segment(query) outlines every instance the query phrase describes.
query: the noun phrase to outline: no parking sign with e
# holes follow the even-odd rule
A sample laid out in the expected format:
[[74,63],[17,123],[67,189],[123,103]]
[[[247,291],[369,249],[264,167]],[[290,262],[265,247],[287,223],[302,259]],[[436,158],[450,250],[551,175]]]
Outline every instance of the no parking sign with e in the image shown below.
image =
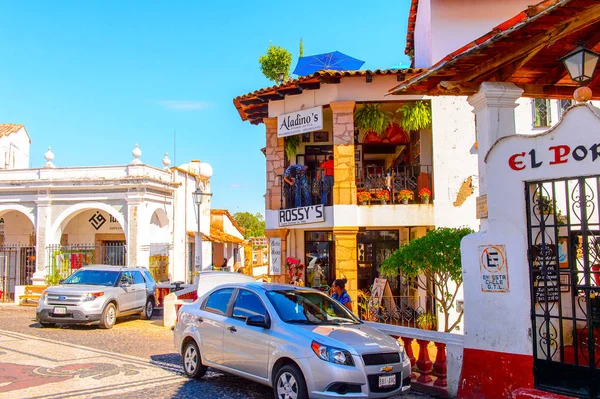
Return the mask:
[[479,249],[479,259],[482,282],[482,292],[509,292],[508,267],[505,246],[503,245],[482,245],[478,247]]

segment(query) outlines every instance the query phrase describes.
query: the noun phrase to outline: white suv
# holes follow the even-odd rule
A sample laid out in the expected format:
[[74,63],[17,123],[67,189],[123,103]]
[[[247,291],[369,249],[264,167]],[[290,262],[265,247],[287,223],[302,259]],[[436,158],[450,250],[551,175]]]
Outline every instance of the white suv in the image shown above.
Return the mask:
[[97,324],[102,328],[109,329],[113,327],[117,317],[140,313],[142,319],[151,319],[154,310],[156,285],[151,275],[147,269],[140,267],[128,267],[97,265],[90,265],[78,270],[57,286],[48,287],[41,296],[36,312],[36,319],[44,327],[51,327],[57,324]]

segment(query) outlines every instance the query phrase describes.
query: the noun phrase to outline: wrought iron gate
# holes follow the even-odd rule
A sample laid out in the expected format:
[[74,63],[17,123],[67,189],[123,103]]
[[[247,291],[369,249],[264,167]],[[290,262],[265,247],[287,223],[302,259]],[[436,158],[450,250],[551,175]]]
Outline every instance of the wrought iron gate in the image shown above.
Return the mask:
[[32,278],[35,271],[35,246],[7,245],[0,245],[0,301],[5,302],[11,302],[14,300],[15,288],[16,285],[23,285],[32,284]]
[[599,210],[600,176],[576,178],[526,183],[526,193],[528,236],[528,253],[531,288],[533,350],[534,356],[534,375],[536,387],[546,390],[584,398],[600,398],[600,282],[600,214]]

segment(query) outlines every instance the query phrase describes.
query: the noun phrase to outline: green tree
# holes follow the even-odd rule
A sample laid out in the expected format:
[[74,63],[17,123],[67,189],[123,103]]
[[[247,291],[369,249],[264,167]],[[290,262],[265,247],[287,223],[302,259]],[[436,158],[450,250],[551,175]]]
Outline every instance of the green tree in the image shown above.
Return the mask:
[[259,58],[259,62],[262,73],[268,79],[278,83],[280,82],[280,74],[283,73],[283,80],[285,80],[289,77],[292,58],[291,52],[279,46],[274,45],[271,43],[268,48],[266,53]]
[[[381,274],[389,276],[401,274],[406,277],[415,278],[420,288],[426,291],[427,295],[436,299],[439,310],[443,312],[445,319],[444,331],[451,332],[461,321],[464,312],[459,312],[458,318],[450,326],[449,313],[453,307],[456,296],[462,284],[462,270],[460,244],[462,238],[474,232],[469,228],[463,227],[461,228],[437,228],[428,232],[425,236],[411,241],[407,244],[402,246],[384,261],[380,269]],[[455,284],[448,284],[451,280]]]
[[304,56],[304,52],[303,39],[300,39],[299,46],[299,58],[303,57]]
[[252,214],[248,212],[238,212],[233,215],[234,220],[245,230],[244,234],[244,238],[247,239],[253,237],[259,237],[264,236],[265,229],[266,223],[261,213]]

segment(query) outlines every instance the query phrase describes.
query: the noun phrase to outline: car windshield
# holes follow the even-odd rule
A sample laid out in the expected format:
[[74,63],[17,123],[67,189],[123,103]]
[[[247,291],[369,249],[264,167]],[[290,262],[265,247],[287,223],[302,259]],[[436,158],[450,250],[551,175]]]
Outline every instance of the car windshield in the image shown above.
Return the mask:
[[351,323],[352,324],[357,324],[361,323],[359,319],[338,302],[319,292],[306,290],[278,290],[266,292],[267,296],[281,319],[287,323],[318,325],[325,324],[331,324],[335,325]]
[[114,286],[116,282],[119,275],[119,271],[112,271],[90,270],[79,270],[66,279],[62,284],[80,284],[91,285]]

